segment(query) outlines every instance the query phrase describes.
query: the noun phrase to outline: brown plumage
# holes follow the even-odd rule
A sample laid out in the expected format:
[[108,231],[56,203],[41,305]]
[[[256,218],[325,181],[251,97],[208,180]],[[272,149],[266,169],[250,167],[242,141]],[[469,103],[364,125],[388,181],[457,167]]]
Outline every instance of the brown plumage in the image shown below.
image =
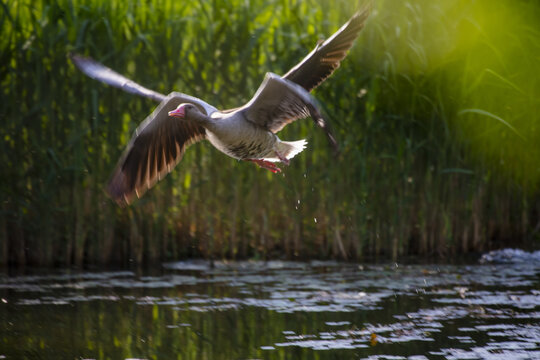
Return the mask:
[[287,72],[283,77],[284,78],[300,85],[310,92],[327,78],[339,67],[341,62],[346,56],[348,51],[352,46],[359,33],[363,28],[370,12],[370,3],[360,11],[356,13],[353,17],[328,39],[318,44],[313,51],[306,56],[303,60]]
[[108,183],[107,190],[108,194],[120,204],[130,204],[135,196],[140,197],[150,188],[167,174],[180,162],[187,147],[192,144],[206,138],[205,128],[193,122],[181,121],[164,121],[159,119],[167,120],[169,112],[182,103],[182,98],[175,97],[173,93],[162,102],[158,107],[138,128],[119,161]]

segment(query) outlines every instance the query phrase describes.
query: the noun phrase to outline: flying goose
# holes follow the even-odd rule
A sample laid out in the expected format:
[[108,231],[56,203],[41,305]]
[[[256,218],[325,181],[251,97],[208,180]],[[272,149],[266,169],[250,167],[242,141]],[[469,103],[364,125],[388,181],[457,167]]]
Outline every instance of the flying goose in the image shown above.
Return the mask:
[[177,92],[172,93],[166,96],[146,88],[104,66],[90,58],[75,54],[71,55],[71,59],[78,68],[90,77],[133,94],[150,98],[160,103],[156,109],[138,126],[117,165],[107,185],[107,193],[120,205],[126,205],[142,195],[176,166],[188,146],[203,139],[207,140],[220,151],[233,158],[252,162],[275,173],[281,171],[274,162],[281,162],[288,165],[290,160],[305,148],[306,140],[289,142],[280,140],[276,134],[285,126],[295,120],[311,116],[315,123],[324,130],[331,144],[336,147],[335,141],[309,92],[320,84],[338,68],[364,25],[369,14],[369,7],[364,7],[326,41],[318,43],[314,50],[282,77],[272,73],[267,73],[261,85],[251,100],[239,108],[222,111],[198,98]]

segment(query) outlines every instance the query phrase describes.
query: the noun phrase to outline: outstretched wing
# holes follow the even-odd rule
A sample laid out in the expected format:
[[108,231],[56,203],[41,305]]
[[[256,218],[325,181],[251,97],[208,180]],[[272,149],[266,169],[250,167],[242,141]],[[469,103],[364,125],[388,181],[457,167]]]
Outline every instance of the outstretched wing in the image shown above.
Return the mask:
[[129,93],[150,98],[156,101],[160,102],[164,101],[167,97],[174,95],[174,97],[183,100],[179,103],[185,102],[194,104],[203,112],[209,115],[218,110],[204,101],[196,97],[178,92],[174,92],[166,96],[144,87],[107,67],[91,58],[82,56],[77,54],[71,54],[70,56],[74,64],[84,73],[88,76],[111,86],[119,88]]
[[256,93],[250,101],[240,109],[247,120],[260,126],[274,133],[276,133],[288,124],[298,119],[305,118],[311,116],[315,123],[326,131],[328,137],[332,145],[336,146],[336,142],[328,130],[324,119],[319,111],[315,100],[304,88],[273,73],[267,73],[262,83]]
[[84,73],[91,78],[121,89],[129,93],[153,99],[158,102],[163,101],[166,97],[166,96],[152,90],[148,89],[121,75],[109,68],[91,58],[82,56],[77,54],[71,54],[70,57],[73,63]]
[[164,99],[154,112],[147,117],[136,130],[131,140],[119,161],[106,188],[109,195],[120,205],[130,204],[135,197],[139,197],[172,170],[179,162],[188,146],[206,137],[206,133],[204,128],[191,122],[174,119],[168,116],[168,112],[172,110],[185,101],[184,96],[178,96],[174,93]]
[[285,74],[283,78],[300,85],[309,92],[315,88],[327,78],[340,66],[340,62],[344,59],[348,51],[352,46],[354,41],[365,24],[371,9],[371,3],[368,3],[364,8],[351,17],[352,18],[327,40],[317,45],[313,51],[307,55],[304,59]]

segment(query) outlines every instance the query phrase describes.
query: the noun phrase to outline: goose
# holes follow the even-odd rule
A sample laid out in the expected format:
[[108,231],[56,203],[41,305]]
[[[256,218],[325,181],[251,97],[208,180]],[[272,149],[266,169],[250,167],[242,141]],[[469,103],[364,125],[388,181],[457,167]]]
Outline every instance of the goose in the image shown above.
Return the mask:
[[173,92],[166,96],[142,86],[89,57],[76,54],[70,54],[72,62],[87,76],[130,93],[152,99],[161,104],[138,126],[115,168],[106,187],[106,192],[120,206],[129,205],[167,175],[180,161],[187,147],[206,138],[218,150],[235,159],[252,162],[260,167],[276,173],[282,171],[275,163],[280,162],[288,166],[291,159],[306,148],[306,140],[282,141],[276,134],[288,124],[298,119],[311,117],[317,125],[325,131],[329,143],[337,150],[337,144],[318,108],[317,102],[309,93],[326,79],[337,69],[358,36],[369,15],[369,7],[367,6],[354,14],[341,28],[325,41],[320,41],[306,57],[282,76],[268,72],[252,99],[241,107],[221,111],[199,98],[178,92]]

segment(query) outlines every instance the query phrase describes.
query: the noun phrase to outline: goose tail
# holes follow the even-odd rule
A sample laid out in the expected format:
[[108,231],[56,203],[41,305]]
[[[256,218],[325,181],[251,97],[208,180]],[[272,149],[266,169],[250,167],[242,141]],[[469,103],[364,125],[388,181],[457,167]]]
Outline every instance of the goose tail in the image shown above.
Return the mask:
[[304,139],[296,141],[280,141],[277,145],[277,151],[284,157],[288,160],[292,159],[295,156],[301,152],[306,148],[307,143],[308,142]]

